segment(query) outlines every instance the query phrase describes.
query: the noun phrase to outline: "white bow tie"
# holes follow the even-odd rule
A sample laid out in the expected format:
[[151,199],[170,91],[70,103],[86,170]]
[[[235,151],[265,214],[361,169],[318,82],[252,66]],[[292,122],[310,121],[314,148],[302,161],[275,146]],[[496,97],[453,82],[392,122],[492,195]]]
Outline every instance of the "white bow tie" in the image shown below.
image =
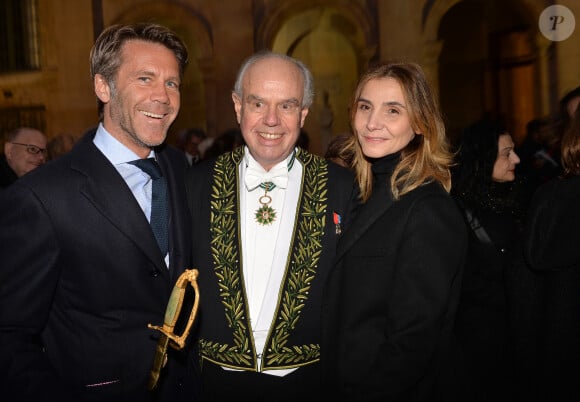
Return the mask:
[[251,191],[257,188],[263,183],[271,182],[277,187],[285,189],[288,183],[288,167],[281,165],[266,172],[255,167],[251,166],[248,167],[245,174],[245,184],[248,190]]

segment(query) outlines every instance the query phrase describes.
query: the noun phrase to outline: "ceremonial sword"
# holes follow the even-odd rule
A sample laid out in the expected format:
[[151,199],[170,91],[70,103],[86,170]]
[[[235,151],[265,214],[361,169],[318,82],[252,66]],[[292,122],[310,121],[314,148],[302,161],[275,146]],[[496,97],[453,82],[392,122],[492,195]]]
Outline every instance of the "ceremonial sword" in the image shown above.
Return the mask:
[[[199,290],[197,282],[198,273],[198,269],[188,269],[183,272],[177,280],[168,302],[162,327],[148,324],[149,328],[157,330],[161,332],[157,345],[152,368],[150,374],[150,378],[147,386],[149,390],[153,390],[156,386],[162,369],[167,363],[167,350],[168,346],[180,351],[184,347],[196,315],[199,303]],[[174,332],[176,324],[180,315],[188,284],[191,284],[195,293],[195,300],[185,328],[181,335],[176,335]]]

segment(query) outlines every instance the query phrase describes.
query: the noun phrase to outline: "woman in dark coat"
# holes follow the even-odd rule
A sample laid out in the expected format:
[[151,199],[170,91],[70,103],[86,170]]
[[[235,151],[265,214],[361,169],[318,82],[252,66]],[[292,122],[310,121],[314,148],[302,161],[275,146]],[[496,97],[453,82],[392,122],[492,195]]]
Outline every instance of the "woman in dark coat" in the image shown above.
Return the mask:
[[422,70],[416,64],[403,63],[381,65],[368,71],[360,80],[354,95],[351,120],[354,133],[347,144],[354,153],[353,167],[357,175],[362,196],[362,205],[355,219],[339,241],[336,265],[327,284],[323,317],[323,341],[321,351],[330,400],[367,401],[415,401],[450,400],[445,389],[453,349],[452,330],[459,295],[462,270],[467,241],[466,229],[458,209],[448,193],[451,183],[449,167],[453,159],[445,139],[445,132],[441,117]]
[[522,261],[514,265],[511,281],[512,289],[510,297],[514,335],[517,347],[517,360],[520,386],[518,400],[571,402],[580,400],[580,384],[578,377],[580,366],[580,243],[578,233],[580,226],[580,108],[578,108],[561,141],[563,175],[540,186],[531,201],[524,233]]
[[468,391],[467,401],[512,401],[513,348],[509,341],[508,312],[504,275],[516,244],[521,235],[521,224],[523,205],[520,181],[516,179],[515,169],[520,160],[514,149],[513,140],[505,128],[497,122],[482,120],[466,128],[462,135],[457,156],[457,163],[453,171],[453,185],[452,194],[462,209],[469,232],[469,247],[455,329],[464,356],[466,367],[464,374],[465,387]]

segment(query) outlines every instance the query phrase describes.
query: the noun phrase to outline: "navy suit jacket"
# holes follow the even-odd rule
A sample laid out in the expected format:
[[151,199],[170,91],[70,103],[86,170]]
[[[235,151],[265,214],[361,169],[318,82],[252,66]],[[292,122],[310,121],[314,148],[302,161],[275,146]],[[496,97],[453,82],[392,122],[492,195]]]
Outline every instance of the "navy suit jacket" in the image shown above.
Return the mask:
[[190,235],[189,218],[183,185],[186,162],[182,153],[169,147],[155,149],[158,161],[167,179],[171,207],[169,245],[170,265],[168,270],[147,220],[130,190],[115,168],[93,143],[94,130],[86,134],[70,152],[28,174],[0,195],[0,368],[3,396],[10,395],[9,400],[124,400],[178,400],[178,393],[189,393],[193,381],[180,354],[171,355],[156,392],[147,391],[146,386],[159,333],[146,327],[148,323],[161,325],[171,290],[178,276],[188,267],[190,252]]

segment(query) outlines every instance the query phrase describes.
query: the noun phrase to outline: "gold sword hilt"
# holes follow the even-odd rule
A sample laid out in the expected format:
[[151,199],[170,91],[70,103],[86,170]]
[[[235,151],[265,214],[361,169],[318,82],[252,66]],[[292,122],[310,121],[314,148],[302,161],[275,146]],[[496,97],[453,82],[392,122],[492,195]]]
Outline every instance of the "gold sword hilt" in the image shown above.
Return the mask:
[[[183,272],[177,280],[168,302],[162,328],[148,323],[148,328],[154,329],[160,331],[161,335],[158,341],[148,384],[148,389],[152,390],[156,387],[159,377],[161,371],[167,362],[167,348],[169,345],[176,350],[180,350],[184,347],[197,313],[199,302],[199,290],[197,282],[198,273],[198,269],[188,269]],[[193,287],[195,295],[195,300],[186,325],[181,335],[174,334],[175,326],[181,313],[188,283]]]

